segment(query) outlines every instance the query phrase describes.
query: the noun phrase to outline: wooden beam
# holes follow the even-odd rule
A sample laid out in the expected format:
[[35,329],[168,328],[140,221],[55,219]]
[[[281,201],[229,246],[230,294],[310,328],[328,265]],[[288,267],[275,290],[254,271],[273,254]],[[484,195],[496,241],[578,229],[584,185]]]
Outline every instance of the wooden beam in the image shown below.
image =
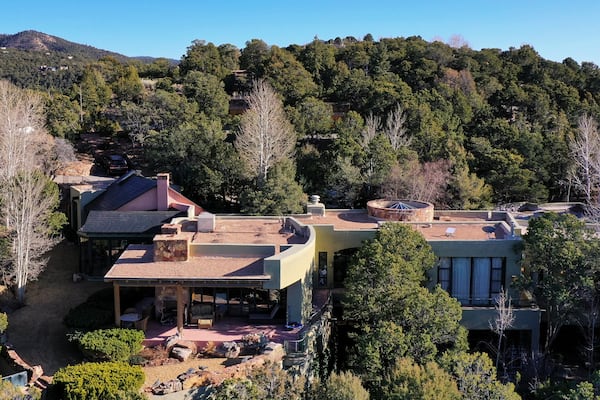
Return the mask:
[[115,322],[115,324],[118,328],[120,325],[120,287],[117,283],[113,283],[114,299]]
[[184,306],[183,291],[182,287],[179,283],[176,287],[177,305],[177,330],[180,337],[183,338],[183,334]]

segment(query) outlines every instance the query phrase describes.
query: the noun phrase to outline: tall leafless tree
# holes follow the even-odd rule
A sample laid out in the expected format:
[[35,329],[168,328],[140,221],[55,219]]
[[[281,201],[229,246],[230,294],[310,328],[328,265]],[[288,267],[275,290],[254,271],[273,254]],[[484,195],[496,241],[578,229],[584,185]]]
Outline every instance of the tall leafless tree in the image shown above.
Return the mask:
[[370,143],[377,135],[381,130],[381,118],[370,113],[365,120],[365,124],[364,128],[362,132],[362,145],[366,148]]
[[28,280],[35,279],[44,266],[43,255],[53,244],[48,219],[52,213],[57,201],[57,191],[52,189],[51,183],[42,171],[47,171],[48,156],[46,151],[52,148],[52,139],[42,129],[43,114],[39,97],[31,92],[20,89],[7,82],[0,81],[0,188],[0,214],[6,228],[9,241],[9,270],[3,272],[13,278],[17,289],[17,299],[22,303],[24,299],[25,287]]
[[20,89],[6,81],[0,81],[0,180],[15,176],[18,171],[30,168],[35,164],[38,146],[36,144],[40,142],[40,131],[43,126],[42,104],[40,98],[31,92]]
[[596,197],[599,189],[600,177],[600,134],[598,130],[598,124],[592,116],[585,114],[579,118],[577,135],[571,143],[571,151],[575,165],[573,180],[575,184],[583,193],[586,198],[587,203],[591,206],[595,206],[598,202]]
[[269,170],[279,161],[291,157],[295,145],[296,135],[284,112],[282,102],[276,93],[267,82],[260,80],[254,82],[252,90],[247,97],[249,108],[247,112],[242,115],[240,127],[235,144],[240,157],[244,160],[254,176],[257,180],[257,187],[262,188],[268,177]]
[[496,358],[495,362],[496,370],[498,368],[502,347],[502,342],[505,335],[505,332],[513,326],[515,318],[510,297],[503,288],[494,300],[494,306],[496,313],[494,319],[489,321],[490,327],[491,330],[498,335],[498,341],[496,351]]
[[402,199],[411,199],[429,202],[435,202],[440,200],[443,196],[446,190],[451,175],[450,171],[451,163],[446,160],[440,160],[421,164],[417,159],[411,159],[401,165],[398,164],[393,167],[389,175],[381,189],[382,195],[387,198]]
[[389,139],[393,149],[397,150],[402,147],[408,146],[412,140],[407,134],[407,130],[405,126],[406,116],[402,107],[398,104],[395,109],[390,112],[387,117],[385,131],[386,134]]
[[18,301],[23,304],[25,296],[25,288],[28,281],[35,279],[44,268],[46,261],[44,256],[53,244],[47,223],[54,207],[56,198],[48,193],[48,185],[52,184],[40,171],[24,171],[16,176],[5,181],[3,187],[2,202],[9,228],[11,263],[9,274],[13,277]]

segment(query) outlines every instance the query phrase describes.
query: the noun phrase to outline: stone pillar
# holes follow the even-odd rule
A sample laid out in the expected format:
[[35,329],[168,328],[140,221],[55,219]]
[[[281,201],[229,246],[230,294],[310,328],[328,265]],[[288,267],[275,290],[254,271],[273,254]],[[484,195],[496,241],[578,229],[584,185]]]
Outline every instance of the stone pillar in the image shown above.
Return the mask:
[[[189,253],[189,236],[180,235],[179,231],[180,227],[179,225],[166,224],[162,228],[163,234],[156,235],[153,241],[154,243],[154,261],[187,261]],[[169,230],[174,228],[174,234]]]

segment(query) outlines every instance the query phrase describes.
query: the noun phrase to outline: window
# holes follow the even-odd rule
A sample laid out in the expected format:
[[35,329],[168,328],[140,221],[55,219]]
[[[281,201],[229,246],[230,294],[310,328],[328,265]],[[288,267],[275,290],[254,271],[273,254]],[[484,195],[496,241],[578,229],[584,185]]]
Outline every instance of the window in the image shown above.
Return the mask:
[[494,257],[443,257],[439,259],[438,270],[438,282],[443,289],[447,291],[464,305],[487,305],[492,304],[494,298],[500,291],[502,287],[504,279],[505,262],[504,258]]
[[319,286],[327,286],[327,277],[328,273],[327,268],[327,252],[319,252],[318,255],[318,263],[319,271],[318,269],[319,279]]

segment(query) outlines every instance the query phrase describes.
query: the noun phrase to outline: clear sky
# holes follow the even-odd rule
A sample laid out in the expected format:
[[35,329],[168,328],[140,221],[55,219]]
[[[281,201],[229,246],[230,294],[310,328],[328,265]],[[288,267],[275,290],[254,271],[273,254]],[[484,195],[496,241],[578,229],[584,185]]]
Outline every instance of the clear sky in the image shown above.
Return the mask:
[[386,0],[382,1],[274,0],[239,1],[235,0],[204,1],[198,0],[160,1],[156,0],[4,0],[0,6],[0,33],[13,34],[26,30],[35,30],[75,42],[131,56],[148,56],[180,59],[195,38],[216,44],[232,43],[241,49],[249,39],[258,38],[270,45],[306,44],[316,36],[322,39],[351,36],[361,39],[369,32],[374,38],[419,36],[428,41],[436,39],[447,42],[453,36],[461,36],[473,49],[494,48],[505,50],[527,44],[532,45],[542,57],[555,61],[570,57],[578,62],[591,61],[600,66],[600,0]]

